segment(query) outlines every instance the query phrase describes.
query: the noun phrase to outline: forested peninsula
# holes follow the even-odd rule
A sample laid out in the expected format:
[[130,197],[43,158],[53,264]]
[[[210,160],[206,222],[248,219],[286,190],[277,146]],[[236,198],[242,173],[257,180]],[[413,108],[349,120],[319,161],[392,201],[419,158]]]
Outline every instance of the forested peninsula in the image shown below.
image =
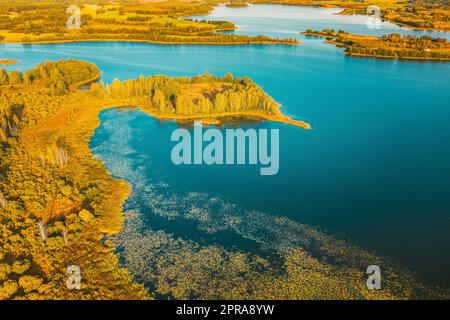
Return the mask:
[[[139,106],[143,111],[163,119],[207,119],[227,117],[277,120],[279,105],[248,78],[235,78],[229,73],[222,78],[206,74],[191,78],[171,78],[164,76],[142,77],[136,80],[115,81],[110,85],[94,82],[88,90],[76,90],[81,85],[98,80],[101,71],[91,63],[74,60],[61,61],[47,62],[25,72],[0,70],[0,166],[1,170],[0,193],[0,299],[20,298],[39,299],[145,299],[150,297],[142,286],[133,283],[128,272],[118,266],[113,243],[102,239],[120,232],[123,219],[120,206],[129,194],[129,186],[125,183],[111,178],[101,163],[92,156],[88,142],[99,122],[98,115],[101,110],[119,106]],[[71,265],[76,265],[83,269],[83,289],[70,291],[66,289],[67,269]]]
[[135,80],[127,80],[123,82],[116,80],[105,86],[102,82],[93,84],[90,91],[92,95],[104,101],[113,100],[110,104],[117,105],[116,100],[129,99],[128,105],[138,106],[143,111],[159,119],[174,120],[181,122],[191,122],[195,120],[202,120],[204,124],[219,124],[230,119],[245,120],[267,120],[285,123],[307,129],[312,127],[306,122],[294,120],[282,114],[279,110],[280,105],[264,92],[248,77],[236,78],[229,72],[223,77],[218,77],[207,73],[193,77],[186,77],[170,78],[166,76],[154,76],[147,78],[141,77]]
[[301,33],[307,36],[320,37],[327,39],[327,43],[334,44],[337,46],[345,48],[344,54],[357,57],[369,57],[389,59],[418,60],[450,61],[450,43],[444,38],[433,38],[429,36],[422,36],[420,37],[408,35],[404,36],[394,33],[381,36],[382,37],[350,34],[342,30],[337,31],[330,29],[326,29],[319,31],[309,29]]

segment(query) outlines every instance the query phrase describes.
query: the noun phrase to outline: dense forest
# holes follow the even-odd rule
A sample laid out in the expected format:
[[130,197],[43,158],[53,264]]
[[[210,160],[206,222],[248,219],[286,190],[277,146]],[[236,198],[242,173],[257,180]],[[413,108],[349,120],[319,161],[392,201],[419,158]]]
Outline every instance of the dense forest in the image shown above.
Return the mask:
[[347,33],[341,30],[337,31],[330,29],[325,29],[321,31],[316,31],[309,29],[302,33],[310,36],[325,37],[329,42],[346,48],[344,52],[351,56],[365,56],[382,57],[396,59],[410,59],[439,60],[446,61],[450,60],[450,43],[444,38],[435,38],[425,35],[420,37],[409,35],[402,36],[396,33],[388,34],[381,37],[354,35]]
[[[0,86],[16,86],[18,90],[24,85],[31,85],[37,82],[50,90],[49,94],[53,96],[66,94],[72,86],[78,83],[82,83],[91,79],[95,79],[99,76],[100,72],[94,64],[86,62],[70,59],[66,61],[62,60],[54,62],[47,62],[39,64],[34,68],[22,73],[18,71],[8,71],[5,69],[0,69]],[[9,105],[0,104],[0,121],[1,125],[0,132],[0,138],[3,143],[7,142],[9,138],[17,135],[20,120],[24,112],[24,105],[20,103]],[[30,116],[28,121],[35,121],[37,117],[29,110]],[[54,104],[49,100],[48,109]]]
[[[125,184],[112,180],[101,164],[94,160],[86,142],[92,132],[87,128],[95,126],[98,109],[89,109],[81,92],[67,89],[78,81],[82,83],[100,71],[95,66],[81,61],[70,60],[39,64],[36,68],[22,74],[18,72],[6,73],[7,85],[0,86],[1,143],[0,152],[0,299],[95,299],[144,299],[149,297],[142,287],[133,284],[128,273],[117,266],[117,258],[113,253],[110,244],[100,241],[102,236],[119,231],[121,220],[120,205],[129,190]],[[83,270],[83,286],[78,290],[69,291],[65,283],[68,278],[67,267],[78,264]],[[64,84],[64,93],[53,88],[60,83]],[[94,117],[84,117],[81,110],[94,113]]]
[[11,85],[31,84],[36,81],[45,80],[45,85],[51,89],[54,94],[65,94],[73,84],[81,83],[100,76],[100,72],[94,64],[86,62],[70,59],[66,61],[48,62],[36,65],[36,68],[29,70],[22,74],[21,72],[15,71],[8,71],[5,69],[0,69],[0,86]]
[[270,113],[278,108],[277,103],[260,89],[249,77],[235,78],[229,72],[223,77],[218,77],[205,73],[205,74],[190,78],[170,78],[166,76],[155,76],[147,78],[140,77],[136,80],[127,80],[123,82],[116,80],[105,86],[102,82],[92,84],[91,93],[98,97],[125,98],[141,97],[148,98],[147,108],[163,114],[189,115],[202,114],[209,114],[213,115],[218,113],[257,110]]

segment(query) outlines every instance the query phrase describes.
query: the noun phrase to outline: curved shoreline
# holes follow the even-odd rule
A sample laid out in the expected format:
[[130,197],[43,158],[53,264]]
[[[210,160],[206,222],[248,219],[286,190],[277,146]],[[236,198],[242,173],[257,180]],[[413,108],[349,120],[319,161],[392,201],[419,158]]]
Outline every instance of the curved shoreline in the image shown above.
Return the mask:
[[222,123],[221,119],[227,118],[244,119],[249,119],[251,118],[282,123],[302,128],[306,130],[312,130],[312,126],[308,123],[303,121],[293,119],[285,115],[278,109],[272,111],[272,114],[262,111],[254,110],[244,111],[226,112],[211,114],[175,115],[177,114],[164,114],[148,110],[145,108],[145,104],[128,100],[119,100],[115,101],[111,101],[107,104],[103,104],[103,109],[109,109],[122,106],[135,106],[141,111],[159,120],[167,120],[180,122],[187,121],[203,120],[205,125],[213,125]]
[[217,120],[220,124],[222,119],[227,118],[244,119],[248,119],[252,118],[269,121],[277,122],[291,125],[302,128],[306,130],[311,130],[311,125],[305,122],[292,119],[286,116],[279,111],[274,114],[268,114],[263,112],[257,111],[226,112],[215,114],[211,114],[181,115],[159,114],[150,112],[144,109],[140,108],[140,110],[151,116],[161,120],[186,121],[205,120],[203,124],[215,124],[213,120]]
[[268,114],[263,112],[255,111],[229,112],[220,113],[216,114],[203,114],[182,116],[178,115],[161,114],[149,112],[141,108],[139,109],[149,115],[161,120],[186,121],[205,120],[203,124],[215,124],[215,122],[210,120],[217,120],[220,125],[222,119],[227,118],[244,119],[248,119],[252,118],[269,121],[277,122],[287,124],[305,129],[306,130],[311,130],[311,125],[305,122],[292,119],[286,116],[278,111],[274,114]]
[[84,85],[90,84],[96,81],[101,77],[102,73],[100,70],[95,76],[91,78],[72,85],[71,88],[74,89],[78,89]]

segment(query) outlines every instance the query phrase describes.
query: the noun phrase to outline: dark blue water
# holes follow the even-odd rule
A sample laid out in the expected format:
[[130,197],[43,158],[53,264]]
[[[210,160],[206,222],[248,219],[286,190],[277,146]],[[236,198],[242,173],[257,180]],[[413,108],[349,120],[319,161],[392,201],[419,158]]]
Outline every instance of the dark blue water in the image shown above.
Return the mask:
[[[174,166],[170,160],[170,135],[176,124],[162,123],[139,112],[105,111],[101,116],[103,123],[92,140],[94,151],[106,161],[113,173],[134,183],[139,175],[142,179],[141,190],[147,183],[155,188],[169,188],[166,194],[159,191],[157,199],[166,202],[169,196],[193,191],[227,200],[242,207],[282,216],[319,227],[333,233],[341,233],[358,245],[397,259],[431,284],[450,285],[450,64],[442,62],[415,62],[352,58],[341,54],[342,50],[317,39],[305,38],[297,33],[308,28],[320,29],[329,27],[362,34],[381,34],[392,32],[422,34],[386,24],[379,30],[367,29],[364,16],[333,16],[336,10],[270,6],[255,6],[245,9],[218,9],[209,18],[231,20],[241,27],[237,32],[299,38],[301,46],[163,46],[139,43],[82,43],[30,46],[0,45],[0,58],[17,58],[20,64],[8,68],[28,68],[43,60],[69,57],[87,60],[96,63],[102,71],[104,80],[135,78],[140,75],[165,74],[172,76],[191,75],[207,72],[221,75],[228,71],[239,76],[248,75],[276,100],[282,104],[284,113],[311,123],[315,129],[308,132],[298,128],[273,123],[249,124],[250,128],[280,128],[280,170],[277,176],[260,176],[257,166]],[[105,157],[106,152],[111,155],[111,141],[117,144],[117,157]],[[447,33],[432,31],[431,35],[449,38]]]

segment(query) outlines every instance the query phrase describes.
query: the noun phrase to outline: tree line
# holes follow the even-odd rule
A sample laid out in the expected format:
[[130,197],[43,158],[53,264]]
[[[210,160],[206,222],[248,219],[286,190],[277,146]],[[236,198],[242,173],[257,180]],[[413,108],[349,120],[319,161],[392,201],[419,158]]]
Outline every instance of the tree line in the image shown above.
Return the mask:
[[[31,85],[37,81],[49,89],[50,96],[59,96],[69,92],[70,86],[93,78],[99,74],[99,69],[93,64],[88,62],[71,59],[52,62],[51,61],[38,64],[35,68],[29,70],[24,73],[17,71],[8,71],[5,69],[0,69],[0,86],[6,86]],[[10,138],[15,137],[18,133],[22,116],[24,113],[24,105],[21,103],[5,103],[3,95],[0,95],[0,133],[0,143],[8,143]],[[54,102],[46,101],[47,108],[51,107]]]
[[44,63],[39,64],[34,68],[22,73],[18,71],[8,71],[5,69],[0,69],[0,86],[9,85],[14,85],[31,84],[35,81],[40,80],[46,80],[46,85],[51,89],[53,94],[60,95],[66,93],[69,89],[71,85],[85,81],[94,77],[99,74],[99,69],[93,64],[88,62],[71,59],[53,62],[49,61]]
[[359,55],[376,56],[392,58],[406,58],[411,59],[415,58],[437,60],[446,60],[450,59],[450,45],[445,38],[435,38],[425,35],[421,36],[403,35],[396,33],[387,34],[380,37],[353,35],[342,30],[336,31],[332,29],[325,29],[321,31],[315,31],[311,29],[307,29],[303,34],[324,37],[336,43],[342,44],[346,49],[344,51],[350,55]]
[[[218,77],[205,73],[205,74],[193,77],[170,78],[166,76],[154,76],[147,78],[141,77],[136,80],[128,80],[124,81],[116,80],[106,86],[103,82],[91,84],[90,93],[98,97],[124,98],[147,97],[149,104],[149,108],[160,113],[179,115],[212,114],[216,113],[261,110],[269,112],[277,106],[276,102],[260,88],[248,77],[236,78],[229,72],[223,77]],[[191,95],[189,91],[189,85],[206,84],[214,84],[213,88],[206,90],[203,94]]]

